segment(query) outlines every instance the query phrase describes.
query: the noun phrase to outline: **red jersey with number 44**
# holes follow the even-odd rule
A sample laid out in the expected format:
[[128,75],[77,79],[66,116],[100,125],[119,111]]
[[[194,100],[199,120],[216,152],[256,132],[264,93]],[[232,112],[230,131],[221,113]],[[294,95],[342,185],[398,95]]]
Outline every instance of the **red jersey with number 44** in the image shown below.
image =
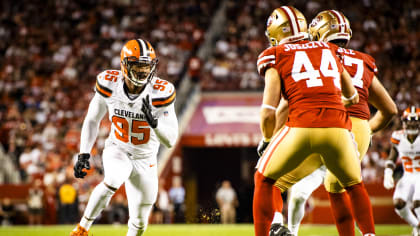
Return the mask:
[[342,63],[344,67],[348,72],[352,78],[353,84],[358,91],[359,95],[359,103],[353,105],[347,108],[350,116],[355,117],[366,120],[370,119],[370,112],[368,102],[369,92],[369,88],[375,75],[377,74],[377,68],[374,59],[370,55],[357,51],[350,49],[338,48],[337,52],[342,60]]
[[340,76],[343,70],[340,60],[336,54],[338,47],[333,44],[316,41],[309,41],[305,40],[292,44],[284,44],[269,48],[262,52],[259,56],[257,64],[259,75],[264,76],[267,68],[275,68],[278,72],[281,79],[282,89],[282,93],[289,103],[289,114],[287,125],[291,127],[334,127],[351,129],[351,123],[345,108],[341,100],[341,89]]

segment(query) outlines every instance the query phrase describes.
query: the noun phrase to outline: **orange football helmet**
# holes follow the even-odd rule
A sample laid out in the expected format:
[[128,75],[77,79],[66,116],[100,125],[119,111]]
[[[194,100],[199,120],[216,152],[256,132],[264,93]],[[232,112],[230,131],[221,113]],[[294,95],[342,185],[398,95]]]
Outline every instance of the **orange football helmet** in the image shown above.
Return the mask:
[[343,41],[346,47],[350,40],[352,33],[349,20],[346,18],[342,12],[335,10],[327,10],[321,12],[314,18],[309,26],[309,38],[313,41],[321,41],[328,42],[336,40],[339,41]]
[[151,45],[147,40],[139,39],[134,39],[127,42],[124,46],[121,51],[121,70],[124,76],[132,82],[135,86],[142,86],[149,82],[153,77],[156,71],[156,67],[158,62],[155,51]]
[[420,125],[420,108],[416,108],[415,106],[411,106],[404,111],[402,117],[403,127],[406,133],[411,135],[415,135],[419,133]]
[[266,35],[269,41],[271,46],[280,45],[280,44],[296,42],[308,38],[306,17],[305,19],[304,15],[300,11],[293,7],[289,6],[283,6],[276,9],[272,12],[267,21]]

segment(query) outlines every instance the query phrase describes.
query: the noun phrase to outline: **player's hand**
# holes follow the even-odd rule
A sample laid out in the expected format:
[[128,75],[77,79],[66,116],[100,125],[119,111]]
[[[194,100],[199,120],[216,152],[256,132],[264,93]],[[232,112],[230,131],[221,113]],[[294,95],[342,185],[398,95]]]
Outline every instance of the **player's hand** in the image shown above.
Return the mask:
[[264,141],[264,138],[262,138],[258,145],[257,150],[257,152],[260,157],[262,156],[265,150],[269,144],[271,142],[267,141],[269,142]]
[[143,102],[142,107],[141,109],[145,116],[146,120],[148,123],[152,128],[156,128],[158,123],[158,121],[152,114],[152,109],[150,104],[149,95],[147,95],[145,99],[144,97],[142,100]]
[[75,165],[74,166],[74,176],[77,178],[84,178],[87,174],[88,173],[82,170],[84,169],[90,170],[90,165],[89,161],[90,155],[89,153],[82,153],[78,155],[78,159]]
[[384,185],[385,189],[387,189],[388,190],[393,188],[394,187],[393,170],[390,168],[385,168],[384,173]]

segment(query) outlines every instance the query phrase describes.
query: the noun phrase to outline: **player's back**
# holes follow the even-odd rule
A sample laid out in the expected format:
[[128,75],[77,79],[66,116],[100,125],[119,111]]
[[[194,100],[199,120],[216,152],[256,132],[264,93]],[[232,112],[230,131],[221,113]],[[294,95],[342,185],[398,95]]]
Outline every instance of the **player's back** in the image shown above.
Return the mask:
[[369,93],[369,89],[374,77],[377,73],[377,68],[374,59],[369,55],[355,50],[342,48],[338,48],[337,52],[342,60],[343,67],[346,69],[352,78],[353,84],[357,90],[359,95],[359,102],[347,108],[350,116],[355,117],[366,120],[370,119],[370,112],[368,103]]
[[420,174],[420,138],[418,135],[413,142],[410,142],[407,137],[407,134],[403,130],[393,131],[391,138],[391,142],[396,145],[397,150],[399,155],[398,158],[400,158],[402,162],[404,169],[404,173],[413,173]]
[[292,44],[284,44],[266,49],[259,57],[258,62],[258,71],[262,76],[268,68],[272,67],[277,70],[281,79],[282,93],[289,102],[289,116],[288,125],[298,127],[334,127],[349,128],[348,119],[344,106],[341,100],[341,93],[340,76],[343,70],[339,59],[336,54],[338,47],[333,44],[316,41],[310,42],[305,40]]

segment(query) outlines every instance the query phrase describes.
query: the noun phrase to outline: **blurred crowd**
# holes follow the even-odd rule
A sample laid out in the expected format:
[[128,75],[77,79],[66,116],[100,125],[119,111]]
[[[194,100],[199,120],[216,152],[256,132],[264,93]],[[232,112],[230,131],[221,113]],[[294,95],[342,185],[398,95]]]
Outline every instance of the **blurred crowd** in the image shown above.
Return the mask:
[[[216,38],[210,59],[202,63],[196,56],[196,51],[202,44],[207,29],[220,1],[177,0],[167,1],[125,0],[36,0],[32,1],[1,1],[0,15],[0,141],[6,152],[13,160],[23,182],[32,182],[36,179],[41,180],[45,196],[59,197],[61,189],[65,185],[63,196],[71,196],[72,186],[77,192],[77,198],[61,199],[59,205],[77,201],[77,207],[83,210],[92,187],[102,180],[100,154],[109,130],[109,123],[104,122],[101,126],[98,138],[92,154],[92,169],[82,182],[73,178],[73,160],[78,151],[81,125],[93,92],[96,75],[106,69],[120,69],[120,50],[126,40],[141,37],[150,41],[157,52],[159,60],[158,75],[178,85],[181,78],[187,71],[194,81],[199,83],[203,91],[236,91],[263,90],[263,80],[256,74],[256,57],[269,45],[264,33],[267,18],[274,8],[283,5],[285,1],[253,0],[227,0],[226,21],[222,33]],[[302,11],[309,22],[320,11],[327,9],[339,9],[349,18],[353,32],[350,47],[370,54],[376,59],[379,70],[379,78],[395,100],[400,111],[414,102],[419,106],[420,96],[420,75],[416,70],[420,67],[419,46],[420,38],[418,21],[420,16],[420,9],[415,0],[399,1],[373,0],[355,1],[350,4],[345,1],[312,0],[308,1],[298,0],[292,4]],[[389,150],[389,137],[392,130],[401,127],[397,118],[389,128],[374,136],[373,144],[364,163],[366,180],[377,181],[381,173],[381,165]],[[36,208],[34,211],[33,222],[37,223]]]
[[[401,114],[409,105],[420,106],[420,74],[417,69],[420,68],[420,27],[418,23],[420,18],[420,6],[417,1],[413,0],[404,1],[372,0],[354,1],[350,3],[345,1],[312,0],[308,1],[298,0],[291,3],[304,14],[309,24],[316,15],[323,10],[334,9],[341,11],[349,19],[353,34],[349,44],[349,48],[368,53],[375,58],[379,71],[378,77],[395,101]],[[264,0],[256,1],[248,0],[242,1],[228,0],[227,13],[227,20],[223,32],[215,42],[215,48],[210,58],[203,66],[200,84],[204,91],[224,90],[238,91],[243,90],[262,90],[264,86],[263,78],[260,78],[256,71],[256,59],[261,52],[269,46],[265,33],[267,18],[275,8],[287,4],[283,1],[272,1]],[[392,130],[402,128],[398,116],[387,129],[374,135],[372,146],[363,164],[366,182],[381,181],[384,160],[388,155],[390,147],[389,140]],[[373,107],[371,113],[375,112]]]
[[[218,1],[173,0],[169,1],[123,0],[46,0],[32,1],[1,1],[0,6],[0,78],[0,143],[19,171],[22,182],[32,182],[36,179],[42,179],[42,186],[47,186],[52,195],[59,195],[59,188],[69,182],[77,189],[79,205],[83,209],[92,187],[101,180],[101,161],[94,157],[93,169],[88,177],[81,181],[75,180],[73,176],[73,157],[77,154],[81,127],[90,99],[94,94],[93,90],[97,74],[106,69],[120,69],[120,50],[127,40],[140,37],[151,42],[159,58],[158,71],[157,75],[177,85],[187,67],[189,59],[194,56],[197,49],[203,41],[205,32],[217,7]],[[109,124],[105,122],[101,127],[98,139],[92,154],[97,156],[109,131]]]

